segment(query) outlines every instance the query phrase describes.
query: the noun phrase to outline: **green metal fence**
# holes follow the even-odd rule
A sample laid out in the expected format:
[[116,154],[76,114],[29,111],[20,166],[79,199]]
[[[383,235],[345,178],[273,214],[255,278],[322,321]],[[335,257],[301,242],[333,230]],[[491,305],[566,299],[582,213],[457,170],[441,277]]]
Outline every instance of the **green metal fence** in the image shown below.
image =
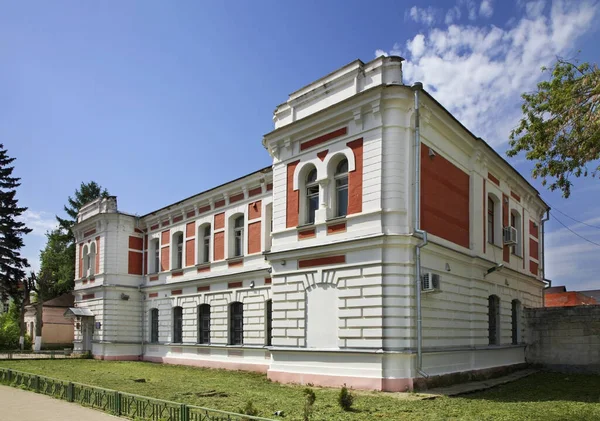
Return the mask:
[[234,413],[173,402],[116,391],[74,382],[70,382],[4,368],[0,368],[0,384],[12,386],[31,391],[96,409],[112,414],[143,421],[265,421],[275,421],[270,419]]
[[14,359],[24,359],[28,360],[37,359],[58,359],[81,358],[81,356],[73,353],[69,348],[64,350],[46,350],[42,351],[22,350],[0,350],[0,360],[7,359],[11,360]]

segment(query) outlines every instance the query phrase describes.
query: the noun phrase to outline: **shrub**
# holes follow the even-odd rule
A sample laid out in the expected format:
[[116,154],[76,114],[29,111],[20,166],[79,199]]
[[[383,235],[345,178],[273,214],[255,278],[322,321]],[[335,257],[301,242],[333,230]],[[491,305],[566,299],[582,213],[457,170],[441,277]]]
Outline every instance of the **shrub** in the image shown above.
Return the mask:
[[303,420],[305,421],[309,421],[313,411],[313,405],[316,400],[316,398],[315,394],[313,390],[309,388],[305,388],[303,392],[304,394],[304,409]]
[[[20,349],[19,340],[20,335],[19,320],[19,312],[15,304],[11,303],[9,311],[0,315],[0,350],[15,350]],[[26,333],[25,338],[25,345],[24,349],[29,350],[31,349],[31,338]]]
[[349,411],[353,405],[354,397],[351,392],[347,389],[346,385],[344,383],[344,385],[340,391],[340,393],[338,397],[338,402],[341,408],[345,411]]

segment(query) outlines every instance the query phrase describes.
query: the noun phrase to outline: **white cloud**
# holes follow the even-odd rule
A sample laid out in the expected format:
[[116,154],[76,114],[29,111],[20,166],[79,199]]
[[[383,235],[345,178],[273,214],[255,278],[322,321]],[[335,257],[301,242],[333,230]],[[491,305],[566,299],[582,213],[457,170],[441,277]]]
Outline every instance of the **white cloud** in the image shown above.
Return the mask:
[[540,0],[536,1],[533,1],[525,3],[525,9],[527,17],[533,19],[537,18],[543,14],[546,3],[545,0]]
[[467,12],[468,19],[472,21],[476,20],[477,16],[477,9],[476,2],[473,0],[459,0],[458,5],[466,8]]
[[490,0],[483,0],[480,5],[479,12],[480,16],[482,16],[486,18],[490,18],[493,14],[493,10],[492,1]]
[[38,212],[30,210],[26,210],[21,216],[19,220],[25,223],[27,227],[33,230],[30,235],[41,236],[45,236],[46,232],[53,229],[57,227],[57,222],[55,216],[47,212],[41,211]]
[[445,18],[445,22],[448,26],[449,25],[453,23],[461,17],[461,12],[459,7],[458,6],[454,6],[446,12]]
[[[520,115],[520,93],[536,88],[536,84],[543,76],[539,68],[553,63],[557,55],[568,55],[579,37],[591,29],[599,8],[599,3],[581,2],[567,2],[555,0],[549,11],[538,4],[530,6],[527,2],[521,10],[530,8],[528,14],[515,18],[510,25],[499,27],[492,25],[479,26],[452,24],[446,28],[431,28],[405,42],[404,56],[407,60],[404,65],[405,84],[420,80],[428,90],[464,124],[477,135],[482,137],[495,146],[505,143],[511,130],[516,124]],[[470,20],[477,8],[474,1],[460,0],[457,6],[466,9]],[[423,9],[416,8],[416,16]],[[394,50],[399,51],[399,46],[395,45]]]
[[414,22],[423,24],[429,26],[431,26],[437,22],[438,17],[441,13],[441,9],[437,9],[432,7],[422,8],[416,7],[418,6],[414,6],[405,12],[405,20],[412,19]]

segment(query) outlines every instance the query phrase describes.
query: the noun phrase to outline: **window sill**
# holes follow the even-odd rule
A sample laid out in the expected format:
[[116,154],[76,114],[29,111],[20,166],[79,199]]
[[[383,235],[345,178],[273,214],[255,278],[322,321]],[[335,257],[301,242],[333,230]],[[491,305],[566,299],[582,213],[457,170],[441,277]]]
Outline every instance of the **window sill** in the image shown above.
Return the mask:
[[225,259],[226,262],[231,263],[235,263],[241,261],[243,261],[244,257],[245,256],[235,256],[237,257],[233,257]]
[[296,226],[296,229],[301,230],[305,229],[314,228],[315,227],[315,223],[314,222],[312,223],[307,223],[299,225]]
[[503,249],[503,246],[501,245],[495,244],[497,243],[492,243],[488,242],[487,244],[490,246],[496,247],[497,248],[501,250]]
[[339,216],[330,218],[325,221],[327,225],[328,224],[332,224],[341,222],[345,222],[347,219],[347,215],[343,215],[345,216]]
[[194,266],[198,269],[210,268],[211,266],[211,262],[206,262],[202,263],[196,265]]

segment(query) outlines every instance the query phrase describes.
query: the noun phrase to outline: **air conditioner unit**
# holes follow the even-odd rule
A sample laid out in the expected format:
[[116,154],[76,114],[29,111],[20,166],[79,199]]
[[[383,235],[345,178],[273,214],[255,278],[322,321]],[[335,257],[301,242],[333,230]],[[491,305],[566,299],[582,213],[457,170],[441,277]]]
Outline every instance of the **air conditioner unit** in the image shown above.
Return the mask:
[[428,272],[423,274],[421,280],[422,291],[427,292],[440,291],[440,275]]
[[516,227],[508,226],[503,228],[503,243],[506,245],[517,244],[517,231]]

